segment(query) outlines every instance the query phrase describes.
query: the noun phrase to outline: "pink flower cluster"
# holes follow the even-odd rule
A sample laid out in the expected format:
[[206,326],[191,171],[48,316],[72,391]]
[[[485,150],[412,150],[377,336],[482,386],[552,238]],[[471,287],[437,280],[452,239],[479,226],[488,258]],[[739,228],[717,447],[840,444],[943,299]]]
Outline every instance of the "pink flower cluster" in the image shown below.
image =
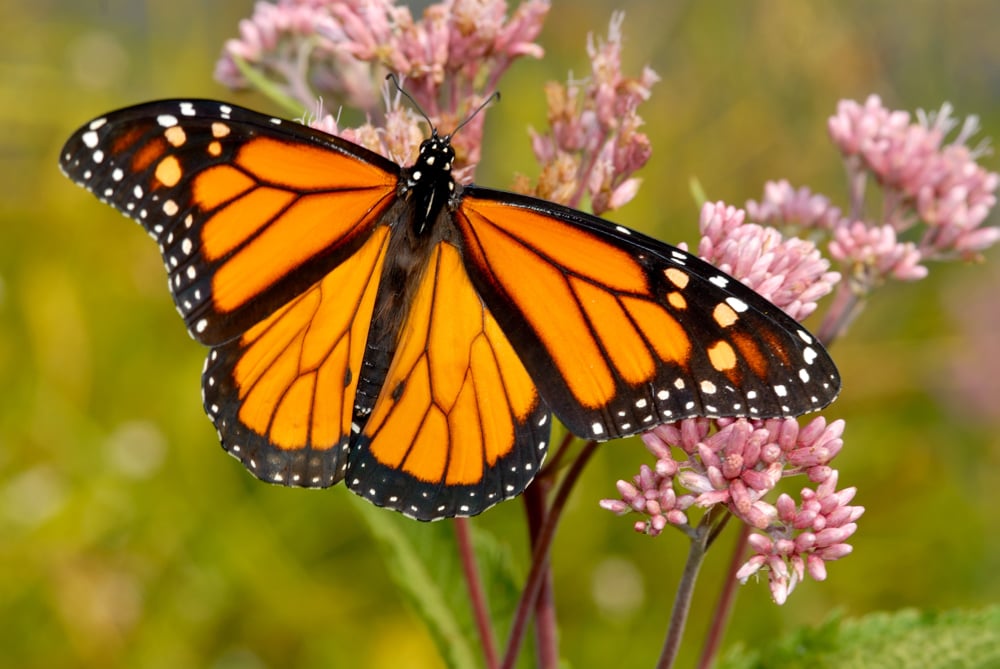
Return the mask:
[[815,310],[817,300],[830,293],[840,279],[839,273],[829,271],[830,262],[823,258],[812,242],[793,237],[785,239],[777,229],[745,222],[745,211],[718,202],[705,204],[702,208],[700,222],[701,238],[697,254],[717,267],[739,279],[797,320],[802,320]]
[[632,176],[649,158],[651,149],[648,137],[639,131],[643,122],[636,108],[650,96],[651,88],[660,78],[647,66],[638,78],[625,77],[621,72],[622,23],[624,15],[617,12],[611,19],[607,40],[596,42],[590,35],[587,48],[592,70],[585,82],[568,81],[566,85],[551,83],[547,88],[549,130],[545,133],[532,132],[532,146],[543,171],[534,190],[522,185],[521,190],[532,190],[538,196],[579,208],[584,196],[589,197],[591,209],[596,215],[621,207],[635,196],[641,181]]
[[830,136],[846,158],[852,180],[862,182],[865,175],[872,175],[885,190],[883,201],[885,222],[899,232],[913,226],[919,218],[927,227],[917,248],[922,257],[972,257],[1000,239],[1000,228],[981,226],[995,203],[1000,175],[986,170],[975,162],[982,150],[971,150],[966,144],[979,129],[976,117],[968,117],[952,142],[945,142],[948,136],[959,124],[953,117],[950,105],[945,104],[938,113],[918,114],[917,122],[911,122],[908,112],[888,110],[878,97],[872,94],[862,105],[850,100],[840,101],[836,114],[828,120]]
[[765,182],[763,200],[759,203],[751,200],[746,203],[746,210],[752,220],[762,224],[770,224],[782,226],[792,226],[799,229],[808,229],[831,230],[843,220],[840,209],[832,205],[830,199],[823,195],[814,193],[806,186],[795,189],[786,179],[778,180]]
[[802,504],[797,506],[789,495],[779,494],[775,508],[778,515],[766,533],[752,533],[747,541],[755,553],[738,571],[736,577],[744,583],[762,568],[767,568],[772,596],[776,603],[783,604],[799,582],[808,574],[816,581],[826,580],[826,563],[850,554],[854,548],[846,542],[857,529],[856,522],[864,512],[864,507],[849,505],[856,493],[855,487],[836,490],[838,475],[834,470],[815,490],[802,488]]
[[[907,112],[888,110],[874,94],[863,105],[849,100],[839,102],[837,113],[827,121],[830,136],[845,158],[849,178],[850,214],[846,217],[825,196],[813,193],[807,188],[794,189],[787,181],[767,182],[761,202],[748,201],[746,210],[760,223],[823,231],[830,236],[830,256],[839,263],[851,282],[845,289],[864,295],[887,279],[911,281],[926,277],[928,270],[922,263],[928,259],[969,258],[1000,240],[1000,228],[983,225],[995,202],[999,175],[986,170],[975,162],[984,150],[968,148],[967,143],[979,128],[974,116],[966,120],[951,142],[946,138],[958,125],[948,104],[935,114],[919,114],[915,123]],[[881,211],[876,215],[866,215],[866,185],[873,178],[881,193]],[[900,240],[903,233],[920,238],[917,242]]]
[[[688,419],[675,424],[661,425],[641,437],[656,460],[654,468],[644,465],[631,482],[619,481],[617,485],[621,498],[602,500],[601,507],[619,514],[638,512],[647,518],[634,524],[637,531],[656,536],[669,524],[691,533],[689,514],[691,507],[707,508],[722,505],[731,513],[757,531],[748,542],[755,553],[740,570],[738,577],[743,580],[767,566],[774,601],[782,603],[806,571],[817,580],[825,579],[825,562],[835,560],[852,552],[846,541],[853,533],[864,508],[850,505],[856,489],[836,490],[838,473],[828,465],[841,449],[844,423],[841,419],[829,424],[820,416],[801,428],[795,419],[750,420],[746,419]],[[766,498],[784,477],[804,474],[817,488],[802,488],[799,506],[788,494],[781,494],[773,505]]]
[[[237,89],[252,83],[290,107],[307,110],[321,97],[367,112],[373,127],[385,127],[379,92],[385,85],[385,74],[395,73],[435,125],[447,132],[468,117],[469,113],[495,90],[500,77],[517,57],[540,57],[543,51],[535,42],[549,8],[548,0],[526,0],[509,16],[506,0],[454,0],[428,5],[419,21],[414,19],[409,9],[390,0],[279,0],[275,3],[257,2],[253,16],[240,22],[240,38],[228,41],[216,69],[216,78]],[[477,115],[453,141],[459,166],[478,163],[484,115]],[[318,127],[336,127],[333,119],[318,119]],[[399,127],[407,135],[408,122]]]

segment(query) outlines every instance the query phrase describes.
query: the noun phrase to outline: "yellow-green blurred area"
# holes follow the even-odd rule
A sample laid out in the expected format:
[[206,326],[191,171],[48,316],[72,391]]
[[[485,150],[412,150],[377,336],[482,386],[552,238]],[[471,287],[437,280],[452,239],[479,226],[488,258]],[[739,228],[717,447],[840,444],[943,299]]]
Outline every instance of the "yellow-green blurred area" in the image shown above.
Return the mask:
[[[200,374],[205,351],[188,337],[172,305],[157,249],[140,229],[61,176],[56,165],[60,144],[80,123],[111,109],[159,97],[215,97],[275,112],[262,97],[228,92],[211,78],[215,59],[253,3],[182,0],[37,0],[4,3],[0,25],[0,650],[0,665],[12,667],[207,667],[217,669],[440,666],[432,639],[395,588],[347,490],[301,491],[260,484],[222,450],[201,408]],[[645,0],[617,3],[556,0],[541,40],[546,59],[519,62],[502,82],[503,102],[490,110],[479,182],[506,187],[516,172],[535,173],[525,127],[545,125],[544,81],[586,74],[585,34],[604,34],[612,10],[625,9],[626,70],[650,64],[663,79],[642,112],[655,149],[639,197],[613,217],[671,242],[695,242],[697,214],[688,183],[697,177],[709,197],[740,205],[760,196],[765,179],[787,178],[844,202],[844,173],[825,126],[838,100],[876,93],[893,109],[934,109],[949,100],[960,115],[979,114],[987,136],[1000,137],[1000,4],[989,2],[712,2]],[[847,421],[839,484],[858,487],[856,502],[868,509],[853,540],[854,554],[830,567],[826,583],[805,582],[780,609],[771,603],[764,581],[741,587],[726,644],[756,644],[802,624],[817,624],[837,609],[852,616],[885,609],[979,607],[1000,598],[1000,254],[993,248],[983,264],[933,265],[928,280],[882,288],[833,353],[845,377],[842,397],[825,415]],[[572,667],[651,666],[659,653],[687,541],[674,531],[652,540],[596,506],[650,457],[634,440],[603,445],[574,494],[554,546],[555,585],[563,655]],[[724,540],[711,554],[700,579],[681,666],[692,664],[728,555]],[[514,500],[473,522],[509,541],[522,569],[526,563],[522,504]],[[997,156],[985,157],[989,169],[1000,169]]]

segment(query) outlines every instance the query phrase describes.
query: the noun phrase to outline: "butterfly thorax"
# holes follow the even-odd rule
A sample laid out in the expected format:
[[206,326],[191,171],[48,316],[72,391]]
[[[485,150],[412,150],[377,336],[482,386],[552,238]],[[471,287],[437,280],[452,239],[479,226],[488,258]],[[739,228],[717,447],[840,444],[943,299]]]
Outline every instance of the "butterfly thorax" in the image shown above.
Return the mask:
[[400,181],[403,197],[413,203],[412,211],[411,229],[417,236],[427,234],[437,219],[443,207],[447,205],[455,191],[455,183],[452,176],[452,170],[455,154],[450,142],[450,136],[440,137],[435,131],[429,139],[423,141],[420,146],[418,159],[414,165],[404,170]]

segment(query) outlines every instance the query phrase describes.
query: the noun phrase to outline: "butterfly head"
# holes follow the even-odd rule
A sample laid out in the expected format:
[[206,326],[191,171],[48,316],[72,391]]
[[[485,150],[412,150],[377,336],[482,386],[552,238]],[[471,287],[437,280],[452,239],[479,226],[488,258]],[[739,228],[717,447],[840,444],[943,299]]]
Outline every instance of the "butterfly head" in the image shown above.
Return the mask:
[[406,196],[413,198],[415,204],[413,224],[417,233],[421,234],[430,228],[443,208],[454,196],[456,188],[452,173],[455,153],[451,143],[451,135],[440,136],[435,129],[430,138],[421,143],[416,163],[405,171],[404,187]]

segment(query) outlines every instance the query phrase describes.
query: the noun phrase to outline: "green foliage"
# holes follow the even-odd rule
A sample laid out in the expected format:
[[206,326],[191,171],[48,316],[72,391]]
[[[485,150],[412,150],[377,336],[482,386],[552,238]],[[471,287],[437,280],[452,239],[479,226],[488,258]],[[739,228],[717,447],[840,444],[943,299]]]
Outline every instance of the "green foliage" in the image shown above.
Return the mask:
[[[459,561],[453,523],[449,521],[433,523],[416,523],[398,514],[386,513],[358,497],[351,497],[353,504],[367,524],[378,545],[379,551],[394,582],[431,633],[446,664],[453,669],[482,666],[480,644],[473,618]],[[514,567],[507,548],[486,531],[474,531],[472,535],[480,577],[488,590],[486,594],[494,620],[505,623],[510,621],[523,577]]]
[[719,663],[718,669],[889,669],[992,669],[1000,665],[1000,605],[977,611],[922,612],[910,609],[892,613],[876,613],[857,619],[845,619],[835,616],[819,627],[802,629],[762,648],[735,650]]

